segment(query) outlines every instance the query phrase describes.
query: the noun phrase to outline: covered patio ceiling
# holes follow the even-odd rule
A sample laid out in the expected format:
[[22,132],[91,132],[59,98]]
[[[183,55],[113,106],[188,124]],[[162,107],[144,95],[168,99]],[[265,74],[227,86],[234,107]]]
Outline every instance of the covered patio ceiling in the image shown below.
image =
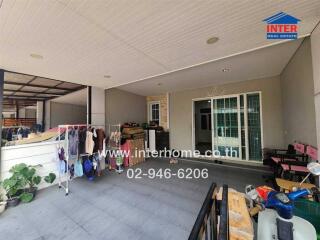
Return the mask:
[[[24,73],[104,88],[118,87],[127,84],[180,72],[193,68],[226,59],[230,57],[250,52],[283,42],[283,40],[266,40],[266,24],[262,20],[282,11],[300,19],[298,34],[299,38],[308,37],[319,21],[320,17],[320,0],[280,1],[224,1],[214,0],[196,1],[192,0],[168,1],[133,1],[129,0],[119,1],[104,0],[100,1],[81,0],[77,1],[63,0],[51,1],[3,0],[0,9],[0,68],[7,70]],[[199,79],[195,80],[193,86],[181,79],[179,86],[198,87]],[[232,69],[226,76],[230,74],[243,74]],[[212,38],[218,40],[208,44]],[[229,64],[225,64],[222,68],[229,68]]]

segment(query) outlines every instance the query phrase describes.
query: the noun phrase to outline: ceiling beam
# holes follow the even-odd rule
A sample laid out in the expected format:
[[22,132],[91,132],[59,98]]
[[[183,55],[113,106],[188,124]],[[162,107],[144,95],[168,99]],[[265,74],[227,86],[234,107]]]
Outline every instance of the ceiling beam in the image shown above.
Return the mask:
[[4,100],[21,100],[25,101],[23,100],[39,101],[48,100],[52,99],[52,97],[48,98],[50,97],[47,98],[39,97],[34,98],[36,97],[19,96],[3,95],[4,96]]
[[[36,102],[32,102],[28,103],[19,103],[19,107],[28,106],[36,104]],[[14,108],[15,108],[16,105],[14,104],[4,103],[3,106],[10,106]]]
[[[61,90],[65,91],[70,92],[74,91],[74,89],[67,88],[57,87],[51,86],[47,86],[35,84],[34,84],[31,83],[24,86],[35,87],[39,88],[43,88],[47,89],[46,88],[50,89]],[[22,83],[11,81],[6,81],[3,83],[12,85],[16,85],[20,86],[25,84],[23,83]]]
[[19,93],[19,92],[23,93],[27,93],[40,94],[51,95],[55,95],[59,96],[66,95],[63,93],[52,93],[40,92],[34,91],[22,90],[14,90],[8,89],[4,89],[2,90],[7,91],[13,92],[15,91],[15,93]]

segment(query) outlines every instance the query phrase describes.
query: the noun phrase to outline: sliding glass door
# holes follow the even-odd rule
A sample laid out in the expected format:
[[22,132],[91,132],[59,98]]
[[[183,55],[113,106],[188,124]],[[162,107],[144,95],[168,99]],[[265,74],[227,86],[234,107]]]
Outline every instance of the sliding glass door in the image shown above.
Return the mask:
[[239,119],[239,104],[238,97],[227,97],[225,98],[213,99],[213,114],[214,118],[213,125],[213,149],[218,150],[221,156],[239,159],[240,157]]
[[203,156],[206,152],[219,151],[221,158],[229,158],[239,160],[246,160],[261,161],[262,157],[262,134],[260,98],[260,92],[256,93],[249,93],[219,97],[196,101],[193,102],[194,118],[194,149],[199,151]]
[[257,92],[253,94],[247,94],[247,107],[248,129],[248,147],[249,157],[248,155],[249,160],[261,160],[262,152],[261,145],[261,121],[260,96]]

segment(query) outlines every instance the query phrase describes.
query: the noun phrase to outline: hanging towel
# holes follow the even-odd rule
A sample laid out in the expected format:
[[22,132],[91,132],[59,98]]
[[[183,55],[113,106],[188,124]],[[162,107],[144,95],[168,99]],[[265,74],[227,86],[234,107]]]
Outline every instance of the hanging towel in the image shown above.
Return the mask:
[[80,177],[84,176],[83,175],[83,168],[81,163],[80,160],[77,160],[75,163],[74,168],[75,176]]
[[87,153],[91,155],[93,154],[94,144],[93,137],[93,133],[89,131],[87,131],[86,136],[86,140],[85,144],[86,152]]
[[106,157],[106,138],[104,138],[103,142],[103,146],[101,154],[105,159]]
[[77,155],[78,147],[79,138],[78,134],[78,130],[77,129],[74,129],[70,130],[68,135],[69,143],[69,154],[73,156]]
[[61,174],[63,174],[67,172],[67,162],[64,160],[59,160],[59,170]]

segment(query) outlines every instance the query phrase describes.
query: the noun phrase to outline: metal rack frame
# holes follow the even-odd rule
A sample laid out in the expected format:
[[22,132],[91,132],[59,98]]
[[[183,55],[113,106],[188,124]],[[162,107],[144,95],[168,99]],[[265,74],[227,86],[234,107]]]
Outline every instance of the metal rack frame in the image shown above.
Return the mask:
[[[90,127],[96,127],[103,128],[105,132],[105,127],[104,125],[100,125],[82,124],[73,124],[69,125],[60,125],[58,126],[59,140],[59,148],[61,148],[61,141],[62,143],[61,136],[61,129],[65,129],[65,136],[64,141],[66,141],[66,146],[65,144],[66,151],[65,149],[66,156],[67,170],[66,174],[62,174],[66,176],[66,180],[62,182],[62,178],[60,170],[58,171],[59,173],[58,180],[59,188],[63,188],[65,191],[66,197],[69,193],[69,173],[68,169],[69,165],[69,131],[68,131],[70,127],[78,127],[78,128],[82,127],[86,127],[87,130]],[[79,152],[77,152],[77,156],[79,157]],[[65,185],[64,183],[65,181]]]
[[[66,141],[66,148],[65,152],[66,156],[65,162],[66,160],[67,170],[66,174],[62,174],[65,175],[66,175],[65,186],[63,183],[60,169],[59,168],[58,180],[59,188],[63,188],[65,191],[66,197],[69,193],[69,173],[68,169],[69,165],[69,128],[72,127],[79,127],[77,128],[83,127],[87,127],[88,129],[88,125],[86,124],[79,124],[75,125],[60,125],[58,126],[59,140],[59,148],[61,148],[61,129],[65,129],[65,136],[64,140]],[[77,155],[79,155],[79,152],[77,152]]]

